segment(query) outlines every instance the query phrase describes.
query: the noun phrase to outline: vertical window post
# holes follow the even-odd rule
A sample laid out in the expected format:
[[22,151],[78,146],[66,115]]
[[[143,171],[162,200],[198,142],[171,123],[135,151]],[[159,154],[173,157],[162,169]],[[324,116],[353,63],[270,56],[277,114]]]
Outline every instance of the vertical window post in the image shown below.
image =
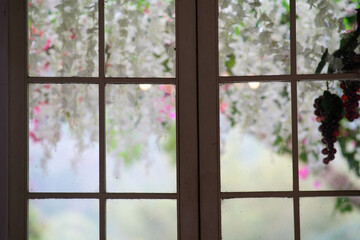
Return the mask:
[[8,177],[8,75],[8,8],[8,0],[0,0],[0,67],[0,134],[0,239],[7,239],[7,226],[8,228],[7,219],[7,215]]

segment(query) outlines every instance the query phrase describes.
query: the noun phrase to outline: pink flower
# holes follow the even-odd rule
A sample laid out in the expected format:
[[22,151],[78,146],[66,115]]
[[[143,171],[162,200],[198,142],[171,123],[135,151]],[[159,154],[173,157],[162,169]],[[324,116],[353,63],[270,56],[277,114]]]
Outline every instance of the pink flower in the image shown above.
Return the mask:
[[31,29],[35,35],[36,32],[37,34],[37,29],[35,28],[33,24],[31,24]]
[[222,86],[223,90],[227,91],[230,87],[232,85],[228,84],[225,84]]
[[34,110],[34,114],[37,115],[40,111],[39,106],[35,106],[33,112]]
[[72,41],[76,36],[75,32],[74,32],[73,28],[70,28],[70,31],[72,35],[70,37]]
[[172,92],[174,87],[172,86],[174,85],[160,85],[160,89],[164,91],[167,95],[170,95]]
[[170,110],[172,106],[171,105],[167,105],[166,107],[165,105],[165,109],[168,111],[170,111]]
[[44,51],[46,51],[50,48],[51,40],[52,39],[48,39],[44,47],[43,48]]
[[308,142],[307,138],[305,138],[300,142],[304,145],[307,145],[308,143]]
[[318,180],[316,180],[313,185],[314,185],[315,190],[316,189],[319,189],[321,186],[321,182]]
[[299,169],[299,175],[300,179],[305,179],[307,178],[309,173],[309,168],[308,170],[307,166],[305,166]]
[[36,143],[36,142],[40,142],[42,140],[38,138],[37,138],[34,132],[33,131],[29,131],[29,135],[30,139]]
[[33,122],[34,129],[37,129],[39,125],[39,121],[36,117],[35,119],[34,117]]
[[149,10],[150,9],[146,8],[142,11],[146,14],[149,14]]
[[223,113],[224,113],[227,107],[227,106],[226,102],[222,102],[220,105],[220,112]]
[[302,121],[303,119],[303,118],[301,114],[299,114],[299,121]]
[[44,65],[44,71],[48,71],[49,70],[49,66],[50,62],[46,62]]
[[176,118],[176,114],[174,112],[170,112],[169,115],[169,116],[171,119],[175,119]]

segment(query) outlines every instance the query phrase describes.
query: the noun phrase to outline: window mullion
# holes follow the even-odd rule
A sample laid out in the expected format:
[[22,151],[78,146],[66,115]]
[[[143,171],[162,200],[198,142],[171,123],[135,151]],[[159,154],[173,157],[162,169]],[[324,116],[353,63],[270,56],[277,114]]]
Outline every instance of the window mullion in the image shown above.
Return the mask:
[[196,1],[190,0],[176,0],[176,38],[177,72],[176,84],[177,98],[177,161],[178,175],[177,179],[178,211],[178,239],[188,240],[189,239],[199,239],[199,201],[198,156],[198,121],[197,90],[196,27]]
[[99,32],[99,71],[99,144],[100,142],[99,151],[99,190],[99,224],[100,224],[99,228],[100,240],[106,240],[106,177],[106,141],[105,128],[106,130],[105,121],[105,70],[105,64],[104,66],[105,56],[104,45],[105,37],[104,28],[105,24],[104,15],[105,7],[104,0],[98,0],[98,11],[99,16],[98,20]]
[[28,133],[27,128],[27,104],[26,63],[26,42],[27,36],[26,27],[27,23],[26,18],[26,2],[19,0],[9,1],[9,38],[12,44],[10,45],[9,52],[10,59],[9,64],[10,68],[9,93],[9,183],[9,239],[27,239],[27,205],[27,201],[26,197],[27,187],[27,142]]
[[219,151],[219,103],[218,92],[219,88],[218,79],[218,38],[217,34],[218,28],[217,24],[218,14],[218,4],[216,0],[199,0],[197,9],[198,23],[198,79],[199,83],[198,87],[199,105],[199,150],[200,172],[200,217],[201,239],[212,240],[221,239],[220,202],[220,174]]
[[294,228],[294,240],[300,240],[300,222],[299,189],[298,161],[298,123],[297,100],[297,86],[298,82],[297,73],[297,63],[296,40],[296,0],[290,0],[290,51],[291,79],[291,107],[292,141],[292,155],[293,177],[293,194]]
[[99,144],[100,142],[99,151],[99,185],[100,183],[99,190],[99,221],[100,227],[99,225],[100,240],[106,240],[106,146],[105,137],[106,139],[105,132],[105,83],[99,83]]
[[0,102],[0,112],[2,113],[0,116],[0,184],[0,239],[8,239],[8,222],[7,218],[8,216],[7,212],[8,200],[7,198],[8,194],[8,123],[8,114],[9,110],[8,103],[8,78],[9,74],[8,65],[8,20],[8,1],[1,1],[0,7],[3,11],[3,14],[0,15],[0,32],[2,33],[0,36]]

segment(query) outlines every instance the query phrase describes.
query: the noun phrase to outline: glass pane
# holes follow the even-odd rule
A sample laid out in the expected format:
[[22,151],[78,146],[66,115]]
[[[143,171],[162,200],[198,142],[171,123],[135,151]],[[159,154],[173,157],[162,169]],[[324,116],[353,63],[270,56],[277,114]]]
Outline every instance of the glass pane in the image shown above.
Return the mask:
[[290,33],[289,29],[290,23],[290,14],[289,1],[285,0],[281,1],[268,0],[258,1],[219,0],[219,18],[218,22],[219,30],[219,72],[221,76],[227,76],[232,75],[236,76],[247,75],[289,74],[290,70]]
[[176,192],[176,126],[175,85],[159,85],[142,84],[138,85],[106,85],[106,122],[107,168],[107,190],[111,192]]
[[105,10],[105,68],[106,76],[111,77],[175,77],[175,45],[175,0],[143,0],[139,1],[117,0],[106,1]]
[[33,192],[91,192],[98,191],[99,155],[99,140],[98,89],[97,85],[77,84],[30,84],[29,89],[29,190]]
[[292,199],[232,199],[228,200],[223,200],[221,206],[222,211],[221,215],[222,223],[222,240],[253,239],[265,239],[288,240],[294,239],[293,206]]
[[292,190],[292,148],[290,94],[290,83],[264,83],[252,82],[246,83],[225,84],[220,86],[220,110],[221,168],[221,191],[254,191],[277,190]]
[[359,209],[360,205],[360,197],[338,197],[340,198],[332,197],[322,197],[320,198],[301,198],[300,201],[301,237],[302,240],[315,240],[313,239],[322,240],[354,240],[359,238],[360,234],[359,221],[360,223],[360,213]]
[[122,239],[131,240],[152,240],[156,239],[177,240],[177,209],[175,200],[107,200],[107,240],[114,240]]
[[343,190],[360,189],[360,172],[359,168],[360,158],[360,138],[359,131],[360,119],[354,119],[358,114],[358,100],[360,96],[357,92],[360,87],[360,82],[356,81],[332,81],[328,83],[330,92],[324,95],[327,89],[326,81],[307,81],[298,83],[298,111],[299,115],[298,120],[299,156],[300,163],[299,169],[300,189],[305,190]]
[[28,46],[29,76],[81,76],[83,77],[98,76],[98,8],[97,1],[93,0],[78,0],[74,1],[66,0],[28,0],[28,31],[29,37]]
[[28,240],[41,240],[45,239],[58,240],[95,240],[99,239],[99,219],[98,200],[62,199],[44,199],[40,200],[29,200],[28,232]]
[[[301,74],[312,74],[316,72],[317,68],[324,56],[323,68],[319,68],[318,73],[330,73],[355,72],[359,72],[359,52],[358,33],[354,34],[355,29],[357,28],[356,17],[356,8],[360,8],[359,1],[355,0],[318,1],[298,0],[296,8],[297,14],[296,22],[297,36],[297,72]],[[328,48],[328,55],[324,54]]]

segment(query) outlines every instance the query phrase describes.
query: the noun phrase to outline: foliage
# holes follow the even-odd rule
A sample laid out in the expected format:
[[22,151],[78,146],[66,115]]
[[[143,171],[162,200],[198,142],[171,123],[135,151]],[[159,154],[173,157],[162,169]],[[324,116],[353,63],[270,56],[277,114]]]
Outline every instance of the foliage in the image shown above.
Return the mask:
[[353,208],[352,206],[349,198],[346,198],[338,197],[335,206],[335,210],[337,210],[342,213],[351,212]]
[[[107,0],[105,6],[105,68],[107,77],[175,77],[175,0]],[[31,76],[76,76],[89,77],[98,76],[98,4],[92,0],[30,0],[28,9],[29,43],[29,72]],[[220,0],[219,5],[219,71],[221,75],[290,74],[290,9],[288,0],[275,1]],[[148,90],[143,90],[137,85],[122,86],[108,85],[106,100],[106,143],[108,154],[128,165],[141,160],[148,150],[148,144],[145,136],[155,134],[159,142],[171,156],[175,156],[176,146],[174,85],[154,85]],[[79,154],[86,144],[85,138],[94,143],[98,141],[98,90],[94,86],[31,84],[29,90],[30,144],[42,144],[45,152],[42,167],[46,169],[46,162],[51,160],[51,151],[61,139],[61,124],[67,124],[77,139]],[[224,131],[239,125],[249,133],[255,136],[279,153],[290,154],[292,150],[290,95],[290,84],[283,83],[261,84],[258,89],[253,89],[242,83],[221,86],[220,115]],[[347,47],[355,36],[348,32],[355,30],[355,9],[360,3],[356,1],[298,0],[297,5],[297,73],[321,72],[328,65],[339,67],[342,63],[336,59],[341,57],[336,50],[339,45]],[[312,101],[326,87],[320,82],[305,82],[298,85],[298,96],[299,135],[299,159],[308,165],[313,174],[318,174],[321,145],[318,133],[312,129],[317,126],[312,113]],[[348,161],[349,167],[359,177],[359,162],[358,149],[350,151],[346,146],[351,142],[360,143],[360,137],[357,133],[357,126],[345,124],[340,131],[343,137],[338,140],[344,156]],[[339,95],[339,87],[333,84],[329,89]],[[350,49],[357,54],[359,50],[351,44]]]

